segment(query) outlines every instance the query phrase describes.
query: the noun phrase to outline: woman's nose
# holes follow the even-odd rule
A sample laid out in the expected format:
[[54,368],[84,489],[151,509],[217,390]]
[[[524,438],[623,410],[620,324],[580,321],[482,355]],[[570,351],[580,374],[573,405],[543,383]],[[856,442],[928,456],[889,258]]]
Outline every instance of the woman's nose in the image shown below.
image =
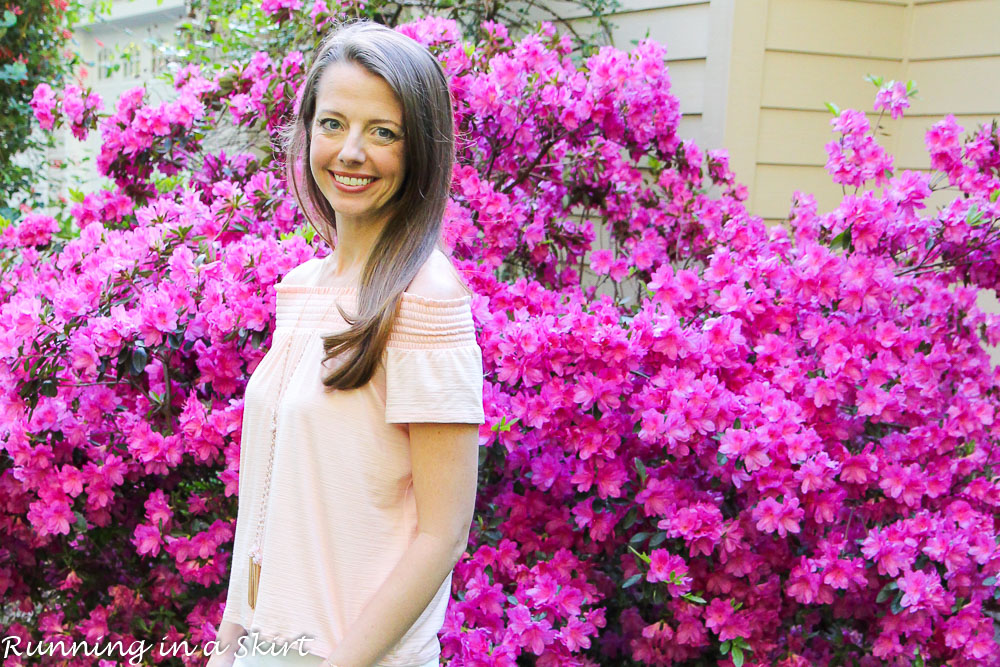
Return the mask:
[[344,162],[364,162],[365,158],[363,147],[364,142],[360,134],[350,133],[346,138],[339,154],[340,160]]

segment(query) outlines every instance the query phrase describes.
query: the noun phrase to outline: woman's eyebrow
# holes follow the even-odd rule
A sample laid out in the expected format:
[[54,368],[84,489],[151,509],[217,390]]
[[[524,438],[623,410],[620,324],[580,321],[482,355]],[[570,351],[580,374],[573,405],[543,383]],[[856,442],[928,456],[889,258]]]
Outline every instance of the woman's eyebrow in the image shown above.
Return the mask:
[[[398,122],[390,119],[372,119],[368,121],[369,124],[376,123],[388,123],[400,126],[402,125]],[[328,109],[323,109],[318,112],[318,115],[331,115],[344,116],[339,112]]]

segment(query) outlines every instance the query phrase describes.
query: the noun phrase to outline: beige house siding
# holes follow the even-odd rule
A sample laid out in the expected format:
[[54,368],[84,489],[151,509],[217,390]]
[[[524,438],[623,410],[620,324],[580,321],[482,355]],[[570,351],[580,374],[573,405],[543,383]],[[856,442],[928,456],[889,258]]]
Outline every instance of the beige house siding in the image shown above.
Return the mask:
[[[645,34],[666,44],[673,89],[684,115],[678,131],[707,149],[726,148],[738,179],[749,188],[748,209],[771,225],[786,221],[795,189],[814,194],[821,213],[832,209],[843,199],[844,189],[833,182],[824,167],[827,159],[825,144],[834,139],[826,101],[865,112],[874,127],[880,115],[872,110],[876,88],[864,79],[866,74],[904,81],[914,79],[919,91],[902,119],[881,118],[881,142],[895,157],[895,170],[930,170],[923,137],[930,126],[951,112],[968,133],[1000,115],[1000,86],[983,83],[1000,80],[1000,0],[622,0],[622,10],[611,16],[613,44],[625,50]],[[990,312],[1000,312],[995,295],[982,291],[979,305]],[[954,197],[953,191],[936,192],[929,202],[931,210]],[[570,4],[553,1],[547,4],[562,16],[574,16]],[[595,28],[595,21],[580,17],[570,21],[577,31]],[[993,363],[1000,363],[1000,350],[992,349]]]

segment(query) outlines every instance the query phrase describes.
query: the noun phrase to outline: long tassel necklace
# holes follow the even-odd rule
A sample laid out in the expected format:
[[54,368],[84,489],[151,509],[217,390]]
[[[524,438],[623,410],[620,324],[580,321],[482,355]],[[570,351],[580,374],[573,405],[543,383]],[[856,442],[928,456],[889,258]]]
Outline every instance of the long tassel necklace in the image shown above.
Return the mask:
[[[309,303],[314,295],[310,294],[309,298],[300,312],[294,329],[288,333],[288,342],[284,351],[284,364],[280,377],[281,383],[277,399],[273,404],[271,415],[270,455],[264,482],[264,490],[259,503],[257,515],[258,519],[255,538],[249,552],[249,571],[248,602],[251,609],[255,609],[262,563],[262,539],[265,522],[264,514],[269,493],[271,474],[273,466],[277,428],[277,411],[290,379],[287,373],[289,360],[292,350],[294,338],[294,330],[299,328],[303,313],[307,311]],[[308,346],[307,340],[292,369],[292,374],[296,370]],[[324,321],[332,306],[328,308],[321,321]],[[331,301],[335,303],[335,299],[331,293]]]

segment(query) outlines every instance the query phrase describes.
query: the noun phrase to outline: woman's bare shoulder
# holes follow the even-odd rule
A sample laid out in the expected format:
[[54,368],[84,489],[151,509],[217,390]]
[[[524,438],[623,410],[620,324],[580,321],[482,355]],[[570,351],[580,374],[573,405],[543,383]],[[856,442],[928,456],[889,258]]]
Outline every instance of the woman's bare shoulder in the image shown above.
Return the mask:
[[321,261],[321,258],[313,257],[293,268],[285,274],[281,281],[281,285],[308,285],[313,284],[312,278],[315,271]]
[[468,294],[451,260],[441,250],[435,249],[411,282],[406,291],[412,294],[432,299],[442,300],[460,298]]

